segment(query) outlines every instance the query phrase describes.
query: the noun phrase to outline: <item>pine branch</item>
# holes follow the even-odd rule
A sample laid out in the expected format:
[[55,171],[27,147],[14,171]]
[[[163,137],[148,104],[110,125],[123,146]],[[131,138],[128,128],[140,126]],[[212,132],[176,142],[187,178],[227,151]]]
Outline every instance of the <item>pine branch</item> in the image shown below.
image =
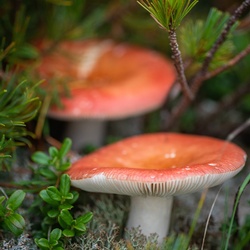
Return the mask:
[[[205,75],[212,60],[214,55],[221,45],[225,42],[230,31],[233,26],[243,13],[244,12],[250,7],[250,0],[245,0],[235,11],[230,17],[226,24],[224,29],[208,53],[203,63],[203,65],[191,82],[191,90],[194,96],[195,96],[203,82],[204,82],[204,75]],[[185,96],[183,96],[179,103],[176,105],[172,112],[172,114],[168,124],[167,123],[166,129],[168,129],[173,126],[174,126],[178,119],[185,111],[189,106],[191,102],[192,101]]]
[[183,62],[180,50],[179,49],[178,43],[177,41],[176,34],[175,30],[171,28],[169,32],[170,48],[171,46],[172,53],[172,57],[174,61],[175,65],[178,75],[178,81],[181,86],[182,90],[184,94],[188,99],[193,100],[194,97],[188,85],[185,74]]
[[138,0],[137,2],[147,11],[149,12],[152,17],[160,26],[168,31],[170,31],[170,29],[177,29],[184,17],[190,12],[193,7],[197,4],[198,0],[184,0],[180,1],[166,0],[151,0],[153,1],[145,0]]
[[[237,64],[237,63],[248,55],[250,54],[250,46],[247,47],[247,48],[238,54],[225,65],[211,72],[209,72],[203,77],[203,81],[210,79],[215,76],[230,68]],[[178,119],[185,111],[191,103],[189,99],[187,98],[182,98],[180,102],[172,111],[171,117],[169,120],[169,122],[166,127],[168,129],[173,126],[174,126]],[[238,101],[238,92],[235,92],[235,96],[228,98],[226,102],[225,104],[221,104],[223,108],[220,108],[218,112],[219,112],[223,111],[226,107],[232,105],[229,103],[227,103],[228,100],[231,100],[233,104],[234,102],[235,104],[235,99],[236,97]],[[243,90],[242,94],[239,94],[240,95],[247,93]],[[212,115],[209,119],[214,119]],[[250,91],[248,85],[248,92]],[[238,91],[241,93],[241,90]],[[205,120],[208,121],[208,119]]]
[[212,47],[207,53],[202,66],[200,70],[196,75],[192,83],[192,87],[191,87],[195,95],[203,81],[203,77],[206,73],[213,58],[215,54],[220,47],[226,40],[230,31],[233,26],[244,12],[246,9],[250,7],[250,0],[245,0],[235,11],[230,17],[226,24],[224,29],[221,33],[217,40]]
[[179,48],[176,36],[176,30],[185,16],[188,14],[198,1],[196,0],[191,1],[189,0],[180,1],[162,0],[151,0],[153,1],[145,0],[140,0],[136,2],[138,2],[144,9],[148,11],[153,19],[158,23],[160,27],[164,28],[168,33],[170,42],[170,46],[173,54],[172,55],[178,75],[178,82],[180,83],[182,90],[187,99],[193,100],[193,95],[189,87],[186,79],[182,57]]
[[37,86],[27,81],[22,81],[21,83],[17,83],[16,76],[11,76],[9,80],[5,82],[3,79],[0,83],[0,148],[0,170],[5,167],[9,165],[11,159],[9,159],[16,147],[23,145],[29,145],[29,140],[25,137],[33,136],[33,133],[27,130],[25,123],[33,119],[36,115],[40,106],[40,101],[38,97],[36,97],[36,90]]
[[[192,63],[189,68],[189,75],[193,75],[200,69],[208,51],[209,51],[220,35],[230,17],[229,13],[224,13],[214,8],[211,8],[205,20],[202,19],[188,20],[180,29],[179,39],[181,40],[180,47],[185,59]],[[232,33],[238,25],[238,23],[233,26],[228,36],[228,38],[220,47],[217,51],[212,60],[210,64],[208,69],[211,70],[221,66],[227,63],[232,56],[234,47],[232,39]]]
[[223,72],[237,64],[237,63],[243,59],[248,55],[250,54],[250,45],[249,45],[242,51],[234,57],[225,65],[214,70],[215,71],[207,72],[203,77],[203,81],[210,79],[215,76]]

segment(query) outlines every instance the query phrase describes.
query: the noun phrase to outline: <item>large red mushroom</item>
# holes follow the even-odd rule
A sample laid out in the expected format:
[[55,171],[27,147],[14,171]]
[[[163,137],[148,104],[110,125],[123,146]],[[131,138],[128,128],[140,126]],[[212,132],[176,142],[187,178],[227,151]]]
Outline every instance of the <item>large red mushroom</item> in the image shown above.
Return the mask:
[[[38,43],[37,46],[40,50],[48,51],[44,53],[36,70],[41,78],[46,79],[47,86],[53,78],[62,78],[67,80],[67,85],[70,92],[70,96],[61,95],[61,101],[63,108],[56,106],[52,106],[49,111],[49,116],[58,119],[66,121],[78,121],[70,124],[74,127],[67,130],[71,133],[64,135],[71,137],[73,141],[73,148],[78,149],[85,143],[92,143],[101,145],[99,132],[103,131],[102,127],[105,120],[111,120],[122,119],[147,113],[160,107],[165,100],[171,87],[174,82],[176,75],[174,67],[170,61],[155,51],[122,43],[116,43],[110,40],[88,40],[84,41],[65,41],[57,44],[49,50],[52,45],[51,42],[45,41]],[[81,126],[81,132],[77,127]]]
[[86,191],[119,194],[127,195],[131,196],[131,207],[127,224],[128,228],[141,226],[143,234],[158,233],[160,242],[168,234],[173,195],[190,193],[218,185],[235,176],[244,166],[246,159],[246,154],[241,148],[234,144],[229,142],[209,137],[174,133],[157,133],[155,134],[146,134],[132,137],[104,147],[80,159],[74,163],[68,172],[72,185]]

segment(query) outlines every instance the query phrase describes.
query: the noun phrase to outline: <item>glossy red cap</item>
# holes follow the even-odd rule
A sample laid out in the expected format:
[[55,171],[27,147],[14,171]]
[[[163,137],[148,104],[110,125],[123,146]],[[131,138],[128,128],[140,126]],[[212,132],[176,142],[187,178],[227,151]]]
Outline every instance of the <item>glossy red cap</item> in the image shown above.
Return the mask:
[[[152,111],[160,107],[163,103],[170,89],[176,78],[175,68],[171,62],[159,54],[154,51],[135,46],[124,44],[118,44],[108,40],[101,41],[95,40],[89,40],[85,41],[75,41],[63,42],[57,45],[53,52],[48,52],[44,54],[38,67],[37,71],[42,78],[49,80],[54,77],[67,79],[67,84],[70,91],[70,97],[62,97],[61,101],[64,108],[52,107],[49,112],[50,116],[65,120],[86,118],[109,119],[119,119],[137,115]],[[44,41],[36,45],[39,49],[51,46],[49,42]]]
[[174,133],[158,133],[154,134],[146,134],[129,138],[102,148],[93,153],[82,158],[74,163],[68,172],[72,181],[72,185],[87,191],[134,195],[142,195],[165,196],[193,192],[206,188],[220,184],[237,174],[244,166],[246,158],[246,154],[241,148],[234,144],[229,142],[209,137]]

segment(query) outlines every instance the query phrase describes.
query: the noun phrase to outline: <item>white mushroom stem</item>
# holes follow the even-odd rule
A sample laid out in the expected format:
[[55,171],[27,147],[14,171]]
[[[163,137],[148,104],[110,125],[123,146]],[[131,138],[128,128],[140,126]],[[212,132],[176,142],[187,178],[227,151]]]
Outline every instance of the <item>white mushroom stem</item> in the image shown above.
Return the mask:
[[84,120],[80,120],[69,122],[67,126],[64,136],[72,139],[72,149],[77,152],[81,151],[81,149],[85,146],[89,145],[99,147],[103,145],[106,123],[104,120],[92,119],[82,119]]
[[135,196],[131,198],[131,206],[129,216],[127,223],[127,228],[135,228],[139,226],[141,227],[142,233],[148,236],[152,233],[157,233],[159,236],[159,243],[162,242],[163,238],[167,236],[169,230],[171,213],[173,200],[173,196],[165,197],[155,197],[149,196],[145,197],[141,196]]

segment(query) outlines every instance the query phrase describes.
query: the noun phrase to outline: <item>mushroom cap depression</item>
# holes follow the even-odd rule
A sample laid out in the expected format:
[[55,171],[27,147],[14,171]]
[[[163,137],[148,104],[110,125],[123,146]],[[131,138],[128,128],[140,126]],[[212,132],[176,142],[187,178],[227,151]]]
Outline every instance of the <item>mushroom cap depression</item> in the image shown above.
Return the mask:
[[65,41],[55,45],[51,50],[45,51],[52,46],[50,41],[43,41],[36,43],[36,47],[43,52],[40,61],[37,66],[36,71],[40,77],[48,81],[56,78],[63,79],[70,92],[69,96],[61,95],[61,102],[64,108],[60,108],[53,106],[49,111],[49,116],[59,119],[66,120],[87,118],[104,119],[119,119],[142,114],[154,110],[162,105],[170,89],[176,78],[176,73],[173,64],[167,59],[158,53],[154,51],[136,46],[125,44],[116,43],[110,40],[98,41],[100,40],[87,40],[83,41]]
[[68,171],[73,186],[77,187],[86,191],[110,193],[137,196],[157,196],[162,197],[179,194],[194,192],[220,184],[237,174],[244,166],[246,159],[246,154],[241,148],[234,144],[229,142],[209,137],[202,136],[172,133],[156,133],[154,134],[147,134],[131,137],[110,145],[104,147],[76,161]]

